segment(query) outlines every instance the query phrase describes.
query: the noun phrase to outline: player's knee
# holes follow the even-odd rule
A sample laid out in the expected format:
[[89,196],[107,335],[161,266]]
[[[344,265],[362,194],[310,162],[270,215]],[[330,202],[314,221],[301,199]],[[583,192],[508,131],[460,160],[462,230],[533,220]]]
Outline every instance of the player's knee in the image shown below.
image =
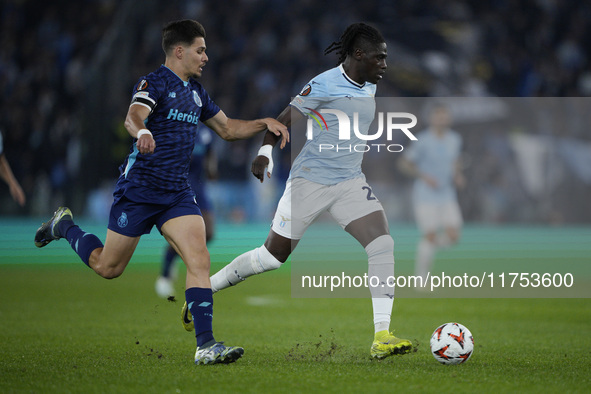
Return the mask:
[[95,272],[105,279],[114,279],[118,277],[123,273],[123,269],[122,269],[118,267],[113,267],[100,266],[96,267]]
[[428,232],[423,235],[423,238],[428,242],[432,244],[436,244],[437,242],[437,234],[434,232]]
[[191,274],[198,277],[209,277],[210,273],[210,268],[211,266],[209,253],[203,253],[193,258],[186,258],[185,264],[187,268],[187,272]]
[[256,259],[260,270],[261,271],[256,273],[264,272],[272,270],[279,268],[282,264],[282,262],[276,258],[273,254],[270,253],[264,245],[255,250],[256,255]]
[[129,260],[107,261],[100,256],[95,256],[97,257],[92,260],[90,265],[97,274],[106,279],[113,279],[119,277],[123,272]]
[[458,243],[460,238],[460,234],[456,231],[452,231],[454,232],[448,232],[447,234],[451,244],[456,244]]
[[393,255],[394,247],[394,241],[390,235],[383,235],[376,238],[367,245],[365,249],[369,257],[380,255]]

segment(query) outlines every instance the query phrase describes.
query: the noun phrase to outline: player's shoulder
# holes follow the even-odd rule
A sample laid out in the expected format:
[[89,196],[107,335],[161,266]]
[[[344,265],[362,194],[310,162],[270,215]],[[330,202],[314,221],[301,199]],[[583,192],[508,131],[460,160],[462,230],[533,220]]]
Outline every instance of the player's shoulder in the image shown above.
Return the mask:
[[299,94],[301,96],[306,96],[310,95],[319,96],[326,96],[332,83],[340,74],[338,71],[338,67],[336,67],[325,71],[319,74],[312,78]]
[[137,91],[158,89],[160,87],[166,85],[167,81],[169,77],[167,70],[165,66],[161,66],[156,70],[146,75],[140,77],[135,87]]
[[202,93],[206,94],[207,92],[205,88],[200,82],[193,78],[191,78],[189,79],[191,88],[192,89],[196,91],[201,95]]

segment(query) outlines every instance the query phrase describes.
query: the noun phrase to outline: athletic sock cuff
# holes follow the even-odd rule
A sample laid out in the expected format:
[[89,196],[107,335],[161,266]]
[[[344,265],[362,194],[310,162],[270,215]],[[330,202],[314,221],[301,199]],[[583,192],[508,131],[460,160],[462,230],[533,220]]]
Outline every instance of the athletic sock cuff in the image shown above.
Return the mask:
[[100,239],[94,235],[89,233],[85,233],[87,234],[83,237],[83,242],[85,243],[83,251],[80,252],[80,257],[85,264],[89,267],[89,262],[90,256],[94,250],[99,248],[103,248],[104,246]]

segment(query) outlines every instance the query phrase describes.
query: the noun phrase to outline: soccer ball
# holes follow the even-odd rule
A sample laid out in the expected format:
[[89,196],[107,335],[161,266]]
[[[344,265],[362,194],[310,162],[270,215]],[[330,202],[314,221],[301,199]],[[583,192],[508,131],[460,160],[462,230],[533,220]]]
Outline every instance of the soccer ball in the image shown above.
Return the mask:
[[443,364],[449,365],[462,363],[468,360],[472,355],[474,347],[474,341],[471,333],[464,325],[457,323],[445,323],[437,328],[432,335],[430,342],[430,348],[432,353],[436,360]]

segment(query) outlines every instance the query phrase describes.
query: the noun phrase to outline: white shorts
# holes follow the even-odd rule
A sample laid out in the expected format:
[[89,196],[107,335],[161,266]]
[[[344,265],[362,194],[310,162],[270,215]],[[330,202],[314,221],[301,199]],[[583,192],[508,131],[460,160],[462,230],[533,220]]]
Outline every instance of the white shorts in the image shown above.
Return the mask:
[[415,216],[419,229],[424,233],[436,232],[441,229],[450,228],[460,228],[463,222],[461,212],[457,201],[448,201],[443,203],[414,203],[414,210]]
[[374,195],[370,187],[363,178],[357,178],[341,182],[334,185],[323,185],[299,177],[287,181],[285,191],[279,202],[272,224],[273,231],[282,236],[294,240],[301,239],[306,230],[325,210],[344,228],[353,221],[376,211],[383,210],[381,203]]

